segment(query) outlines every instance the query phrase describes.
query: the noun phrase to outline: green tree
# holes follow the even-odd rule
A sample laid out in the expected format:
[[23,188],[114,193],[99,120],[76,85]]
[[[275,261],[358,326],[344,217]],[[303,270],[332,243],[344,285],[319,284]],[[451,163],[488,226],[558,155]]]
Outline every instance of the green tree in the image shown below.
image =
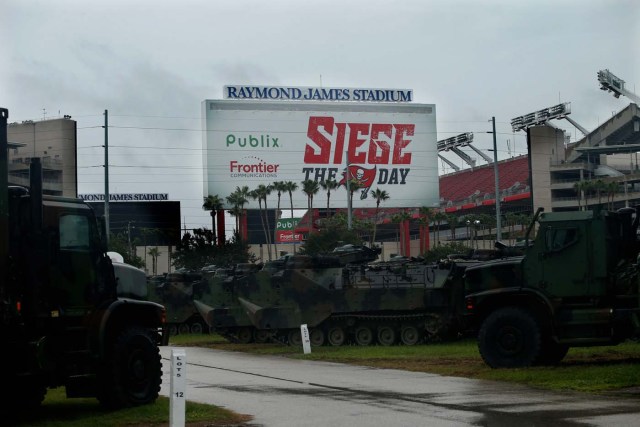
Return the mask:
[[432,218],[435,224],[435,233],[436,241],[434,246],[440,245],[440,231],[441,225],[443,221],[446,221],[447,217],[445,213],[441,211],[438,211],[432,215]]
[[337,188],[339,186],[338,185],[337,181],[333,180],[324,180],[320,183],[321,187],[327,192],[327,194],[326,217],[330,216],[329,215],[330,209],[330,203],[331,191]]
[[184,268],[190,270],[199,270],[206,265],[214,264],[224,266],[231,266],[239,263],[255,261],[255,256],[249,253],[249,246],[240,237],[238,232],[234,233],[233,238],[229,241],[225,241],[223,245],[217,245],[213,238],[213,234],[210,230],[202,228],[198,228],[184,234],[172,257],[172,263],[175,268]]
[[405,254],[408,248],[404,248],[405,238],[405,230],[403,226],[402,227],[403,223],[411,218],[411,216],[407,211],[402,211],[394,215],[390,218],[392,222],[398,224],[399,229],[398,238],[398,242],[397,242],[400,246],[401,250],[400,251],[402,255],[406,255]]
[[[287,187],[285,181],[276,181],[271,184],[272,189],[276,192],[277,196],[277,206],[276,210],[275,219],[276,223],[281,217],[281,213],[280,209],[281,203],[281,194],[287,191]],[[277,232],[277,227],[274,227],[274,233],[273,240],[275,243]]]
[[310,234],[299,252],[308,255],[312,255],[327,254],[333,251],[337,247],[346,244],[362,245],[363,242],[357,231],[347,229],[347,220],[344,214],[340,213],[328,218],[321,220],[321,229],[316,233]]
[[248,201],[250,191],[248,186],[244,186],[240,187],[239,186],[226,198],[227,202],[233,206],[229,212],[235,217],[236,221],[236,229],[240,236],[244,236],[244,230],[241,229],[242,219],[243,214],[244,216],[244,206]]
[[[215,240],[217,240],[216,231],[216,213],[223,209],[223,204],[224,200],[220,196],[216,194],[217,195],[208,195],[204,200],[202,207],[205,211],[209,211],[212,218],[212,232]],[[222,240],[224,241],[224,236],[222,236]]]
[[154,276],[157,275],[157,259],[161,253],[157,247],[155,247],[149,249],[148,253],[152,258],[152,271]]
[[[258,200],[259,204],[259,212],[267,246],[268,258],[271,262],[272,258],[271,236],[269,232],[270,227],[269,226],[268,215],[267,198],[272,190],[271,186],[260,184],[257,188],[249,193],[252,198]],[[262,207],[262,202],[264,202],[264,210]]]
[[377,188],[371,193],[376,202],[376,206],[374,218],[373,223],[373,229],[372,236],[370,242],[370,246],[374,245],[376,236],[378,219],[379,209],[381,202],[388,200],[390,197],[387,191]]
[[[138,268],[144,268],[145,266],[144,260],[131,251],[128,236],[123,233],[113,234],[115,233],[110,233],[108,249],[110,251],[119,253],[123,258],[125,263],[129,264]],[[135,239],[134,242],[135,245]]]
[[314,196],[319,192],[320,186],[317,181],[309,179],[302,181],[302,190],[307,197],[308,205],[308,211],[309,221],[308,225],[309,229],[309,236],[312,232],[313,223],[312,222],[314,217],[313,212],[313,200]]

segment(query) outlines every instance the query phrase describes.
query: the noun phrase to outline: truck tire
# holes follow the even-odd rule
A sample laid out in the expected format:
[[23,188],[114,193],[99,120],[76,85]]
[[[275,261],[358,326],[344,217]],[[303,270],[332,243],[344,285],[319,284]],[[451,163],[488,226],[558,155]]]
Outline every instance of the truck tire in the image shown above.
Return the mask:
[[526,367],[532,365],[539,356],[541,344],[540,329],[536,321],[530,313],[523,309],[516,307],[506,307],[497,310],[490,314],[482,324],[478,337],[478,346],[481,355],[486,364],[493,368],[507,368]]
[[157,399],[159,393],[162,373],[159,350],[152,331],[139,327],[132,327],[121,332],[115,341],[114,346],[101,372],[100,392],[98,398],[103,405],[112,408],[128,407],[152,403]]
[[542,339],[540,352],[538,357],[534,363],[536,365],[556,365],[560,363],[566,355],[569,349],[569,347],[565,345],[559,344],[554,341],[551,338],[547,337]]

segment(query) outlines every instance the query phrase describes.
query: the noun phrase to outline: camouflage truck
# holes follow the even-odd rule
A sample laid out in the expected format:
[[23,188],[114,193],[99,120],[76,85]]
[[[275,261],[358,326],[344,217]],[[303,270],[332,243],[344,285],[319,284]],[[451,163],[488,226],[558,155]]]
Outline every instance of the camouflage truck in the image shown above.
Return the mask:
[[[78,199],[42,196],[42,167],[38,158],[31,159],[30,188],[8,186],[7,143],[7,109],[0,109],[0,275],[0,338],[4,346],[0,356],[0,365],[4,368],[0,399],[0,411],[10,417],[24,409],[36,407],[41,403],[48,388],[64,386],[68,397],[96,397],[104,404],[111,407],[130,406],[154,402],[158,395],[162,373],[158,346],[166,342],[163,328],[165,314],[163,306],[140,300],[145,297],[145,282],[135,282],[137,275],[132,271],[114,272],[114,266],[107,255],[104,221],[100,225],[90,206]],[[118,298],[118,290],[130,298]],[[123,283],[116,283],[116,273]]]
[[[367,264],[378,256],[375,251],[361,247],[343,248],[328,256],[309,256],[299,255],[288,257],[279,270],[265,269],[236,282],[228,295],[237,312],[237,301],[258,334],[293,345],[300,345],[300,324],[308,324],[312,346],[326,345],[339,346],[347,343],[391,345],[397,343],[412,345],[422,341],[455,334],[460,330],[458,322],[462,303],[462,273],[467,265],[477,264],[478,260],[450,261],[429,265],[408,259],[404,262]],[[204,318],[212,319],[211,313]]]
[[[626,208],[616,212],[592,211],[537,213],[527,231],[523,255],[492,261],[468,268],[465,273],[465,314],[467,326],[478,332],[478,346],[484,361],[493,368],[522,367],[538,364],[553,364],[561,361],[570,347],[616,344],[628,338],[637,337],[640,332],[640,299],[638,279],[638,258],[640,247],[637,234],[639,217],[637,209]],[[538,229],[535,239],[528,240],[535,223]]]
[[184,270],[178,270],[163,277],[152,278],[148,280],[149,300],[165,306],[168,329],[170,335],[187,334],[187,333],[200,334],[206,331],[205,323],[193,303],[194,299],[201,298],[206,284],[202,274]]

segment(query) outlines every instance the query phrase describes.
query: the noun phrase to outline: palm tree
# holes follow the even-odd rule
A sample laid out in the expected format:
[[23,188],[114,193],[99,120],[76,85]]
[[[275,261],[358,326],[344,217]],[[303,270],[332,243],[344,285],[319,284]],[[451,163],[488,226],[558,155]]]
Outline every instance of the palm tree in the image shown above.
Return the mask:
[[357,180],[352,178],[349,182],[349,192],[348,196],[350,200],[350,206],[353,207],[353,196],[355,192],[362,188],[362,184]]
[[450,229],[450,241],[455,241],[456,239],[456,230],[458,223],[458,218],[457,216],[452,214],[448,214],[447,216],[446,214],[446,220],[449,225]]
[[613,211],[615,193],[616,194],[617,193],[619,186],[618,182],[612,181],[606,185],[607,198],[609,205],[608,209]]
[[205,199],[204,197],[204,202],[202,206],[205,211],[209,211],[212,218],[212,228],[213,238],[215,242],[217,240],[216,231],[216,213],[223,208],[223,199],[217,195],[208,195]]
[[577,194],[578,204],[579,209],[577,210],[582,210],[582,183],[585,181],[578,181],[574,183],[573,187]]
[[308,201],[308,211],[310,215],[309,224],[309,232],[310,234],[312,229],[313,211],[313,201],[314,195],[318,193],[320,186],[317,181],[308,179],[303,181],[302,182],[302,191],[307,195]]
[[377,188],[371,193],[376,202],[376,207],[374,219],[373,224],[373,229],[372,236],[370,242],[370,247],[375,243],[375,239],[377,230],[378,217],[379,209],[381,202],[388,200],[390,196],[387,191]]
[[[250,197],[259,202],[259,212],[264,234],[267,247],[268,258],[270,262],[272,260],[271,243],[270,233],[268,232],[269,228],[268,216],[267,197],[271,192],[271,186],[265,186],[264,184],[260,184],[258,187],[250,192]],[[264,209],[263,211],[262,204],[264,200]]]
[[440,241],[439,237],[440,227],[443,221],[447,220],[447,215],[443,212],[442,211],[438,211],[433,215],[433,219],[435,223],[436,227],[435,233],[436,237],[436,245],[440,245]]
[[157,259],[158,257],[161,253],[157,247],[156,247],[149,249],[148,253],[152,258],[152,266],[153,276],[157,275]]
[[403,223],[411,218],[411,215],[405,211],[396,214],[392,216],[391,220],[395,223],[399,224],[399,241],[402,242],[400,246],[400,251],[402,255],[406,254],[408,248],[405,247],[405,234],[404,230]]
[[[281,201],[281,197],[282,193],[286,191],[286,185],[284,181],[276,181],[271,184],[271,189],[277,192],[277,207],[275,217],[276,224],[279,219],[280,219],[281,215],[280,208]],[[276,239],[277,233],[277,227],[274,227],[274,237],[273,241],[277,240]]]
[[420,223],[421,234],[423,232],[425,237],[424,242],[425,247],[421,248],[421,252],[425,253],[429,250],[429,246],[430,246],[428,242],[429,238],[429,225],[431,221],[431,217],[433,216],[434,212],[432,208],[425,206],[419,207],[419,213],[420,217],[425,219]]
[[597,179],[593,184],[593,188],[595,191],[597,195],[598,199],[598,204],[600,207],[601,203],[601,196],[606,190],[607,184],[601,179]]
[[293,201],[292,196],[293,192],[297,190],[299,185],[295,182],[291,181],[286,181],[284,184],[284,188],[288,193],[290,200],[291,218],[293,218]]
[[330,198],[331,190],[335,189],[339,186],[338,185],[337,181],[329,179],[330,180],[325,180],[320,183],[321,187],[326,191],[327,191],[327,198],[326,217],[330,216],[329,215],[330,207]]
[[515,244],[515,238],[514,234],[515,230],[515,226],[517,222],[517,218],[518,216],[516,213],[512,212],[507,212],[505,215],[505,219],[508,227],[509,229],[509,240],[510,242],[513,238]]
[[229,212],[236,217],[236,231],[242,239],[244,233],[241,227],[242,221],[242,217],[244,214],[244,206],[248,201],[250,191],[247,185],[242,187],[236,187],[236,190],[229,195],[226,199],[228,203],[232,205],[233,207]]

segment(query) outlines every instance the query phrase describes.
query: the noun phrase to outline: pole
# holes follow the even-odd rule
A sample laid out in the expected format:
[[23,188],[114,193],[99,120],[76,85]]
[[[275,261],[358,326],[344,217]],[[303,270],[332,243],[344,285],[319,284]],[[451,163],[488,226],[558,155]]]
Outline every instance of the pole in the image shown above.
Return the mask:
[[496,241],[502,241],[501,213],[500,198],[499,175],[498,163],[497,150],[497,142],[495,121],[495,117],[492,117],[493,144],[494,164],[495,191],[496,221]]
[[349,154],[347,149],[346,154],[346,179],[347,199],[347,203],[348,215],[347,222],[348,230],[352,230],[352,209],[351,190],[350,192],[351,187],[350,183],[351,177],[349,165]]
[[106,234],[105,238],[108,245],[109,239],[110,230],[109,207],[109,179],[108,146],[108,109],[103,112],[105,117],[104,126],[105,131],[104,136],[104,147],[105,149],[104,154],[105,158],[104,162],[105,174],[104,179],[105,187],[104,210],[106,230]]
[[7,268],[7,263],[9,252],[9,209],[8,205],[9,201],[8,194],[8,144],[7,125],[9,114],[9,110],[4,108],[0,108],[0,236],[0,269],[1,279],[4,283],[8,279]]

